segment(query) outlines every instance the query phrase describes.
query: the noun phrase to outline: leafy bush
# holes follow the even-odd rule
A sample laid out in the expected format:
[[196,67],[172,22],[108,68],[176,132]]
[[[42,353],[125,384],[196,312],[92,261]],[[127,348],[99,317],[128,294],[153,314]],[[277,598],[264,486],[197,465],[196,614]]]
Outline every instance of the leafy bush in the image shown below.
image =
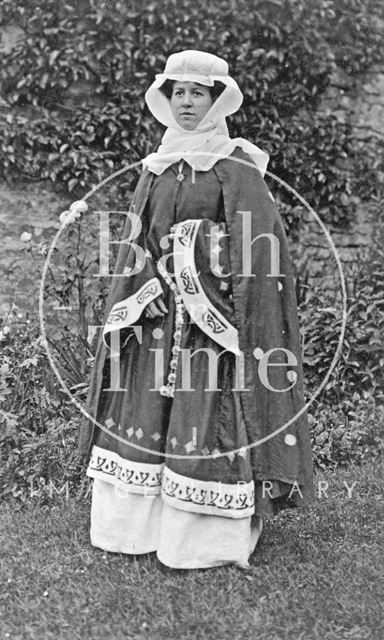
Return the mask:
[[322,405],[309,415],[312,439],[312,448],[314,455],[314,461],[317,467],[321,468],[341,466],[346,466],[352,463],[361,463],[367,459],[380,458],[384,452],[384,440],[383,436],[384,424],[384,407],[376,405],[375,399],[367,393],[361,395],[356,392],[348,403],[344,403],[343,408],[335,409],[330,406]]
[[[231,134],[253,140],[271,154],[270,170],[296,188],[327,221],[347,227],[356,205],[355,191],[365,200],[377,195],[379,157],[361,154],[349,123],[317,110],[337,65],[351,78],[366,70],[381,57],[381,43],[376,24],[382,6],[378,0],[296,0],[250,3],[246,0],[166,0],[152,3],[92,0],[86,2],[47,0],[42,8],[40,0],[0,0],[0,25],[19,25],[26,35],[11,52],[4,53],[0,76],[3,99],[9,103],[10,112],[0,114],[0,176],[8,180],[24,178],[49,180],[56,189],[66,189],[78,197],[120,166],[137,160],[154,149],[163,132],[145,108],[143,94],[171,52],[197,47],[229,59],[232,73],[244,93],[243,109],[230,119]],[[82,489],[81,470],[73,455],[79,420],[70,402],[58,387],[46,362],[36,316],[22,317],[15,308],[0,328],[3,359],[0,369],[0,497],[24,502],[32,489],[37,500],[48,500],[50,480],[59,487],[68,482],[72,492]],[[384,327],[382,259],[383,223],[378,221],[376,246],[350,289],[345,347],[330,380],[310,412],[316,464],[324,468],[379,454],[382,449],[382,409],[374,407],[373,396],[380,400],[384,382],[382,340]],[[105,293],[102,282],[84,290],[84,275],[98,264],[88,251],[96,225],[81,226],[77,223],[66,231],[64,255],[57,251],[46,284],[46,297],[59,306],[77,306],[76,322],[57,321],[57,315],[48,314],[50,344],[60,364],[60,371],[73,393],[82,401],[92,356],[87,325],[100,321]],[[304,365],[308,397],[317,387],[331,363],[339,337],[340,321],[339,301],[325,292],[310,292],[304,272],[299,293],[301,322],[304,329]],[[274,187],[289,232],[298,233],[300,218],[289,196]],[[107,196],[114,205],[125,201],[136,180],[136,174],[110,191]],[[30,252],[39,273],[47,246],[31,242],[25,250]]]
[[[80,415],[74,408],[71,398],[84,403],[93,355],[90,328],[101,324],[106,296],[106,279],[93,277],[98,271],[98,217],[91,212],[78,221],[64,227],[51,258],[44,285],[44,328],[48,346],[59,375],[70,392],[71,399],[60,386],[47,361],[39,319],[35,310],[21,313],[15,305],[4,319],[0,319],[0,344],[2,352],[2,363],[0,369],[0,498],[14,499],[25,501],[31,492],[38,499],[47,500],[52,493],[56,496],[62,486],[75,493],[84,489],[83,473],[76,452]],[[29,271],[35,274],[35,281],[40,282],[47,253],[46,241],[35,240],[30,232],[24,232],[21,237],[24,246],[20,251],[30,257]],[[124,219],[119,215],[110,218],[111,242],[119,235]],[[36,299],[36,290],[30,290],[31,297]],[[21,263],[26,270],[25,258]]]
[[[348,297],[346,330],[342,350],[336,366],[319,400],[325,399],[333,408],[350,409],[352,399],[366,392],[374,395],[379,402],[384,402],[384,347],[383,343],[384,327],[384,275],[382,270],[384,234],[384,217],[381,206],[376,223],[373,244],[367,259],[361,261],[359,274],[347,282],[350,292]],[[308,394],[315,391],[319,383],[324,377],[330,366],[338,345],[342,322],[341,307],[334,294],[320,290],[313,293],[305,284],[301,297],[299,312],[303,336],[304,368]]]
[[337,64],[353,79],[357,73],[365,70],[381,57],[381,39],[376,23],[381,13],[380,0],[310,0],[271,1],[250,4],[247,0],[197,0],[192,4],[187,0],[167,0],[149,3],[133,0],[128,5],[120,0],[88,0],[84,2],[47,0],[43,8],[38,0],[0,0],[0,23],[19,25],[25,33],[15,48],[4,55],[0,76],[3,95],[14,112],[1,120],[0,174],[8,179],[23,176],[47,178],[57,185],[65,185],[70,191],[87,188],[127,162],[133,162],[150,152],[158,142],[161,131],[145,107],[144,94],[156,73],[161,71],[170,52],[191,48],[199,48],[221,55],[231,62],[231,71],[244,93],[243,109],[230,119],[231,134],[254,140],[271,154],[270,169],[295,187],[319,210],[326,213],[327,221],[346,224],[352,218],[353,202],[350,197],[355,180],[364,181],[364,172],[351,170],[351,162],[358,159],[358,149],[349,126],[331,115],[321,116],[318,107]]
[[77,434],[72,414],[67,403],[54,383],[51,372],[47,367],[45,351],[42,346],[37,319],[33,317],[24,317],[14,308],[12,314],[1,328],[2,363],[0,370],[0,499],[12,497],[25,501],[32,484],[40,482],[40,478],[68,479],[72,482],[79,480],[79,465],[74,456],[74,444]]

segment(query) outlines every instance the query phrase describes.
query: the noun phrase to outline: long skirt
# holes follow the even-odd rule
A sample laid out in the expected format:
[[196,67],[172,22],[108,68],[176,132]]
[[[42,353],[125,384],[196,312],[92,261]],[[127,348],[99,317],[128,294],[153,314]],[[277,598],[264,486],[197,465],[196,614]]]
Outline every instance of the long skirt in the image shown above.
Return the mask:
[[176,509],[162,501],[161,495],[145,495],[122,491],[117,487],[99,479],[94,479],[93,483],[90,536],[92,545],[109,552],[140,555],[155,552],[160,562],[169,567],[179,569],[194,569],[214,567],[233,564],[245,569],[249,567],[249,556],[253,553],[262,531],[262,519],[258,517],[248,517],[237,519],[189,512]]

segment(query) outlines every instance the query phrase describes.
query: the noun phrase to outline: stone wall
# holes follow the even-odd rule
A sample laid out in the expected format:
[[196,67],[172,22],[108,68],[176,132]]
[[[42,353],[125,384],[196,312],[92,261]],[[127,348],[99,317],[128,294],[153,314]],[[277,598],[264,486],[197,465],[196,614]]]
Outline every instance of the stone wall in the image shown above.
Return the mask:
[[[321,107],[324,113],[336,115],[343,121],[351,123],[355,137],[360,141],[360,150],[362,154],[370,154],[373,162],[381,163],[381,183],[384,179],[383,149],[379,144],[384,142],[384,59],[383,63],[372,68],[362,76],[353,80],[339,69],[335,72],[329,89]],[[349,231],[329,227],[330,232],[347,275],[358,273],[361,260],[367,253],[373,238],[379,203],[373,200],[359,203]],[[314,264],[313,275],[318,278],[321,273],[327,272],[327,258],[329,258],[329,246],[324,235],[317,224],[308,219],[306,238],[304,240]],[[358,192],[354,196],[361,200]]]

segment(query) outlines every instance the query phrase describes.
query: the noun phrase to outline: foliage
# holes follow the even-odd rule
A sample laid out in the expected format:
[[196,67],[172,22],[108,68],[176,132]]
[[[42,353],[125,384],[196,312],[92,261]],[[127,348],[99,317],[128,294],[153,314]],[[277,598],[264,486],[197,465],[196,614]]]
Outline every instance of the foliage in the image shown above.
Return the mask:
[[2,361],[0,372],[0,498],[15,498],[24,502],[32,484],[39,484],[41,478],[45,480],[52,478],[62,482],[67,480],[72,483],[79,480],[79,465],[74,454],[74,447],[78,426],[69,407],[69,403],[57,388],[51,372],[46,363],[46,356],[39,333],[39,326],[34,317],[25,318],[13,308],[12,315],[2,327]]
[[[43,292],[43,308],[44,336],[36,312],[21,313],[15,305],[0,324],[0,344],[2,352],[2,363],[0,369],[0,497],[25,500],[31,485],[39,496],[46,499],[45,483],[52,481],[60,487],[65,482],[72,488],[79,485],[81,469],[76,456],[76,443],[79,427],[79,413],[74,411],[71,398],[83,405],[87,390],[87,383],[94,354],[92,344],[97,336],[97,328],[101,326],[106,296],[107,279],[97,277],[99,269],[99,229],[97,216],[91,212],[82,219],[64,227],[53,251],[45,277]],[[47,256],[47,242],[34,240],[32,234],[25,232],[20,236],[25,246],[20,250],[30,256],[30,269],[34,270],[37,280],[41,282],[43,265]],[[120,227],[125,220],[120,216],[108,218],[111,243],[120,233]],[[47,347],[54,363],[61,387],[47,362]]]
[[[361,398],[364,391],[374,395],[378,401],[384,401],[384,349],[382,336],[384,332],[384,277],[382,272],[384,232],[384,218],[381,210],[375,226],[373,245],[369,253],[368,259],[361,260],[359,273],[349,284],[350,293],[348,297],[346,327],[343,345],[337,364],[325,388],[321,399],[326,398],[327,403],[334,407],[349,409],[353,398]],[[304,368],[308,394],[317,388],[319,380],[323,379],[330,366],[338,345],[342,322],[341,306],[326,290],[313,292],[306,284],[302,297],[299,312],[303,336]]]
[[[350,464],[353,460],[358,463],[368,457],[381,456],[384,450],[384,347],[383,343],[384,323],[384,277],[382,272],[384,232],[384,218],[381,207],[375,227],[374,241],[368,258],[361,262],[359,275],[353,281],[348,299],[346,329],[342,349],[333,371],[323,390],[310,410],[310,422],[315,463],[320,467]],[[331,365],[338,346],[342,321],[340,305],[330,302],[330,292],[320,291],[315,294],[309,289],[303,292],[299,311],[303,337],[304,374],[308,399],[316,391]]]
[[368,394],[360,394],[356,392],[350,401],[342,404],[340,408],[336,409],[323,404],[309,415],[312,437],[312,448],[316,466],[322,468],[351,465],[352,463],[361,464],[364,460],[381,459],[384,452],[384,440],[383,436],[384,424],[384,406],[377,407],[374,398]]
[[337,64],[353,79],[356,73],[364,71],[380,58],[380,37],[376,23],[381,12],[379,0],[321,0],[296,0],[250,3],[246,0],[197,0],[192,4],[187,0],[168,0],[148,3],[132,0],[128,5],[120,0],[88,0],[84,2],[47,0],[43,8],[38,0],[0,0],[0,24],[20,26],[26,34],[13,49],[5,54],[0,74],[3,95],[14,112],[1,120],[2,140],[0,144],[0,174],[8,179],[23,176],[46,178],[71,190],[87,188],[125,163],[135,161],[154,149],[162,133],[145,107],[144,94],[156,73],[161,71],[170,52],[190,48],[199,48],[221,55],[230,61],[232,74],[237,80],[244,94],[243,108],[230,121],[231,134],[254,140],[271,154],[271,170],[294,186],[319,210],[326,211],[328,221],[347,224],[354,206],[351,194],[355,179],[365,174],[360,171],[354,174],[350,164],[358,152],[349,126],[331,115],[320,116],[318,107]]
[[[270,170],[300,192],[328,222],[346,226],[356,205],[356,186],[361,198],[374,198],[380,160],[360,153],[349,123],[317,111],[337,64],[352,79],[378,61],[381,52],[376,23],[380,7],[378,0],[269,1],[256,3],[228,0],[167,0],[152,3],[92,0],[86,2],[46,0],[43,8],[38,0],[0,0],[0,25],[19,25],[26,34],[11,51],[4,53],[0,76],[3,96],[12,112],[0,115],[0,175],[8,180],[23,178],[48,180],[58,189],[67,189],[78,197],[123,164],[134,162],[154,149],[162,132],[145,108],[143,94],[171,52],[195,47],[221,55],[230,61],[231,72],[244,92],[243,110],[230,119],[231,134],[253,140],[271,154]],[[74,491],[79,485],[80,469],[72,454],[79,422],[66,395],[58,389],[47,364],[35,315],[23,317],[15,307],[0,329],[3,357],[0,373],[0,463],[1,496],[25,501],[31,481],[39,498],[46,500],[46,481],[69,482]],[[372,396],[382,400],[384,357],[382,349],[384,284],[382,273],[383,222],[378,221],[376,246],[350,289],[345,345],[335,369],[311,413],[315,459],[318,466],[334,466],[376,455],[382,448],[382,411],[373,406]],[[75,397],[83,401],[92,357],[88,325],[100,323],[107,284],[94,278],[93,286],[84,287],[84,276],[97,272],[99,259],[90,252],[97,224],[75,224],[65,230],[53,256],[45,287],[49,343],[62,375]],[[315,391],[330,365],[340,336],[340,304],[323,291],[311,292],[305,273],[299,293],[307,395]],[[281,205],[288,230],[298,232],[301,218],[289,197],[273,184],[273,190]],[[24,250],[29,253],[40,277],[47,245],[29,241]],[[136,174],[109,193],[114,205],[124,202],[135,181]],[[55,306],[76,308],[76,315],[73,321],[53,310]],[[119,222],[114,222],[111,230],[118,234]]]
[[[5,430],[2,437],[13,437],[18,419],[23,417],[28,405],[28,417],[31,429],[37,432],[43,432],[46,427],[46,420],[54,416],[57,405],[55,400],[48,397],[52,389],[50,383],[50,377],[47,373],[43,356],[38,325],[30,322],[29,318],[24,319],[21,314],[16,314],[16,310],[13,310],[13,318],[8,318],[2,329],[2,350],[0,412],[1,421],[5,423]],[[7,411],[2,407],[7,406]]]
[[38,434],[24,427],[18,430],[17,436],[13,442],[9,437],[0,443],[0,459],[1,463],[0,482],[1,486],[0,499],[23,504],[33,495],[41,504],[61,493],[70,494],[78,494],[84,483],[84,470],[81,466],[76,455],[76,447],[79,425],[77,420],[67,412],[67,418],[50,418],[49,427],[45,432]]

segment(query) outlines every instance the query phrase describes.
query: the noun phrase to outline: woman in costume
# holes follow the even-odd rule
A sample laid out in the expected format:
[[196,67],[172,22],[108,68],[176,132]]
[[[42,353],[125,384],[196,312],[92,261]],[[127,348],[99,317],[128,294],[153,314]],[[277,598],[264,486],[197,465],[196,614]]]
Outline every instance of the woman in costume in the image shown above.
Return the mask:
[[79,451],[89,456],[87,474],[94,479],[91,515],[91,544],[107,551],[138,555],[155,551],[161,563],[174,568],[203,568],[233,563],[245,569],[261,533],[263,516],[272,515],[281,507],[305,503],[313,497],[310,441],[303,406],[302,377],[294,282],[282,223],[263,180],[269,156],[245,139],[230,139],[225,118],[239,109],[243,97],[224,60],[201,51],[186,51],[169,56],[164,72],[158,75],[144,97],[154,117],[167,127],[158,151],[146,157],[130,209],[108,297],[104,330],[97,350],[87,405],[88,420],[83,424]]

